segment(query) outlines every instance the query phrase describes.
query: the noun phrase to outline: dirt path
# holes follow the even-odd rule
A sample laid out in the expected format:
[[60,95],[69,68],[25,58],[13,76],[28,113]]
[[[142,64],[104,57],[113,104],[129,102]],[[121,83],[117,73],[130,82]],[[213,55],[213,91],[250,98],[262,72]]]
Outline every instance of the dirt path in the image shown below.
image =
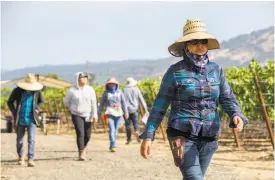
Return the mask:
[[[169,180],[177,180],[181,179],[181,175],[178,169],[174,166],[171,153],[168,144],[160,141],[156,141],[153,146],[153,155],[150,160],[143,160],[139,154],[139,144],[135,143],[128,146],[125,145],[125,138],[123,134],[119,134],[117,153],[110,153],[108,150],[108,138],[107,134],[93,134],[89,147],[87,156],[88,160],[84,162],[77,161],[77,153],[76,149],[75,136],[65,135],[60,136],[52,135],[43,135],[38,133],[37,137],[36,152],[36,167],[32,168],[18,166],[16,162],[17,158],[15,146],[15,134],[4,134],[1,134],[1,179],[6,180],[91,180]],[[272,151],[266,152],[237,152],[225,147],[220,146],[212,161],[207,173],[206,180],[272,180],[274,171],[272,156]]]

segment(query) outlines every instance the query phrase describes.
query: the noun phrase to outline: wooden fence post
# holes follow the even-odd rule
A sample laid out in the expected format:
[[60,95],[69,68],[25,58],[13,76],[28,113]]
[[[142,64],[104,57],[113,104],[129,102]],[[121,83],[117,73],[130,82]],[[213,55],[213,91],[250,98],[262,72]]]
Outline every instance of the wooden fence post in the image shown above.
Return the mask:
[[272,130],[270,118],[269,118],[266,107],[264,102],[264,98],[262,93],[260,83],[259,85],[259,80],[257,76],[254,77],[254,82],[256,86],[256,91],[257,89],[259,99],[261,106],[262,110],[262,114],[266,122],[270,138],[271,143],[273,147],[274,150],[274,135]]
[[[161,131],[163,138],[163,140],[166,141],[166,137],[165,132],[163,125],[163,124],[161,121],[159,128],[157,128]],[[151,86],[149,86],[149,88],[152,94],[153,100],[155,100],[156,96],[155,92],[152,90]]]
[[[101,118],[99,117],[97,118],[100,118],[102,122],[105,134],[106,132],[107,134],[107,129],[105,121],[105,117],[104,113],[101,113]],[[100,101],[100,99],[98,95],[98,94],[96,94],[97,100],[97,106]]]

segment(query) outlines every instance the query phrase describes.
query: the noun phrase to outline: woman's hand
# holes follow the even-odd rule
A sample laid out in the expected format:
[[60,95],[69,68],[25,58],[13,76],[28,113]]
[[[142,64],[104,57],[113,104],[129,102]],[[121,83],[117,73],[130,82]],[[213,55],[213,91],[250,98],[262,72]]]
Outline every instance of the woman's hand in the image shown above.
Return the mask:
[[92,122],[96,123],[98,120],[98,118],[94,117],[92,118]]
[[238,116],[235,116],[233,119],[233,121],[235,125],[236,128],[233,129],[236,129],[240,132],[243,130],[244,124],[243,120]]
[[119,111],[121,107],[119,106],[121,105],[114,105],[114,109],[117,111]]
[[128,114],[124,114],[125,121],[126,120],[130,117],[129,116]]
[[143,140],[140,148],[140,153],[143,158],[148,159],[149,156],[151,156],[152,142],[151,140]]

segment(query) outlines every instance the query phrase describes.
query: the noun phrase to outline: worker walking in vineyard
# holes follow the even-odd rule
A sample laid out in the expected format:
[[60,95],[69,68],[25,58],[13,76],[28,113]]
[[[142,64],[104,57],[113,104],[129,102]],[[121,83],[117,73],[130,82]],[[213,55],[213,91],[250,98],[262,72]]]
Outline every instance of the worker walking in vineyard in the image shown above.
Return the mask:
[[107,80],[107,81],[105,85],[106,88],[100,100],[100,104],[98,108],[98,117],[106,106],[106,109],[105,114],[108,118],[109,136],[110,144],[109,148],[111,152],[115,152],[116,150],[116,138],[118,134],[118,130],[120,126],[122,120],[122,116],[124,115],[124,119],[128,119],[129,116],[124,94],[123,93],[119,88],[119,84],[117,80],[112,77]]
[[44,103],[44,99],[41,90],[44,86],[38,82],[34,74],[28,73],[26,78],[24,82],[18,82],[16,88],[12,92],[7,102],[7,104],[12,114],[15,121],[14,123],[16,130],[16,145],[18,157],[18,161],[19,165],[25,165],[24,151],[23,147],[24,137],[26,129],[28,134],[28,166],[32,167],[35,166],[34,160],[35,154],[35,146],[36,132],[36,128],[39,123],[38,116],[41,109]]
[[139,104],[141,103],[142,106],[145,111],[145,113],[148,113],[147,106],[145,101],[138,87],[136,86],[138,83],[134,78],[130,77],[129,77],[126,82],[126,85],[124,89],[123,90],[125,97],[126,103],[128,108],[129,118],[127,119],[125,119],[125,123],[127,139],[126,145],[130,144],[132,140],[131,135],[132,135],[131,130],[131,125],[133,122],[134,130],[135,130],[134,135],[136,136],[138,143],[140,143],[139,134]]
[[234,94],[227,81],[222,67],[213,62],[209,61],[208,54],[208,50],[219,49],[219,42],[211,35],[206,30],[205,24],[200,19],[188,20],[184,27],[183,36],[174,43],[168,49],[173,56],[180,57],[184,59],[170,66],[164,75],[158,94],[154,102],[153,107],[147,122],[146,127],[140,138],[144,140],[141,145],[140,153],[147,160],[152,151],[152,143],[154,139],[155,133],[163,118],[169,105],[171,104],[171,110],[168,122],[167,134],[175,164],[181,171],[184,180],[202,180],[213,156],[218,147],[218,135],[220,131],[220,118],[217,109],[218,102],[230,118],[230,127],[242,131],[244,125],[248,123],[247,119],[242,113]]
[[72,119],[77,137],[78,155],[80,161],[84,161],[87,150],[87,147],[91,137],[91,130],[92,122],[97,122],[98,118],[97,111],[97,104],[95,91],[92,87],[87,84],[88,80],[88,74],[83,72],[77,72],[75,78],[75,85],[69,89],[64,98],[64,103],[70,111],[72,115]]

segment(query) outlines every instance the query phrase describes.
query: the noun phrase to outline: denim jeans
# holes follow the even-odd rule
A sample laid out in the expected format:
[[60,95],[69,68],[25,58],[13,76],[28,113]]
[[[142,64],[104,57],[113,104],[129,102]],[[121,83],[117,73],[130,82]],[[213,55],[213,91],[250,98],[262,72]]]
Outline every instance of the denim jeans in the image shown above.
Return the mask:
[[[204,176],[212,158],[218,147],[218,142],[217,140],[210,142],[205,141],[201,140],[197,140],[185,139],[184,150],[184,160],[182,166],[179,167],[181,172],[183,176],[183,180],[203,180]],[[171,148],[170,138],[169,135],[168,137],[169,143]]]
[[129,117],[126,121],[125,119],[125,124],[127,137],[127,141],[130,141],[131,139],[131,124],[133,123],[134,128],[135,132],[139,132],[139,125],[138,112],[133,112],[135,113],[129,113]]
[[29,160],[33,160],[34,159],[35,151],[35,146],[36,128],[36,124],[32,123],[28,126],[24,126],[19,124],[17,126],[17,132],[16,144],[18,156],[21,157],[24,155],[23,143],[24,141],[25,129],[27,129],[28,135],[28,158]]
[[118,131],[122,118],[121,116],[117,117],[116,116],[108,115],[108,122],[109,132],[110,148],[115,147],[116,147],[116,138],[118,134]]

